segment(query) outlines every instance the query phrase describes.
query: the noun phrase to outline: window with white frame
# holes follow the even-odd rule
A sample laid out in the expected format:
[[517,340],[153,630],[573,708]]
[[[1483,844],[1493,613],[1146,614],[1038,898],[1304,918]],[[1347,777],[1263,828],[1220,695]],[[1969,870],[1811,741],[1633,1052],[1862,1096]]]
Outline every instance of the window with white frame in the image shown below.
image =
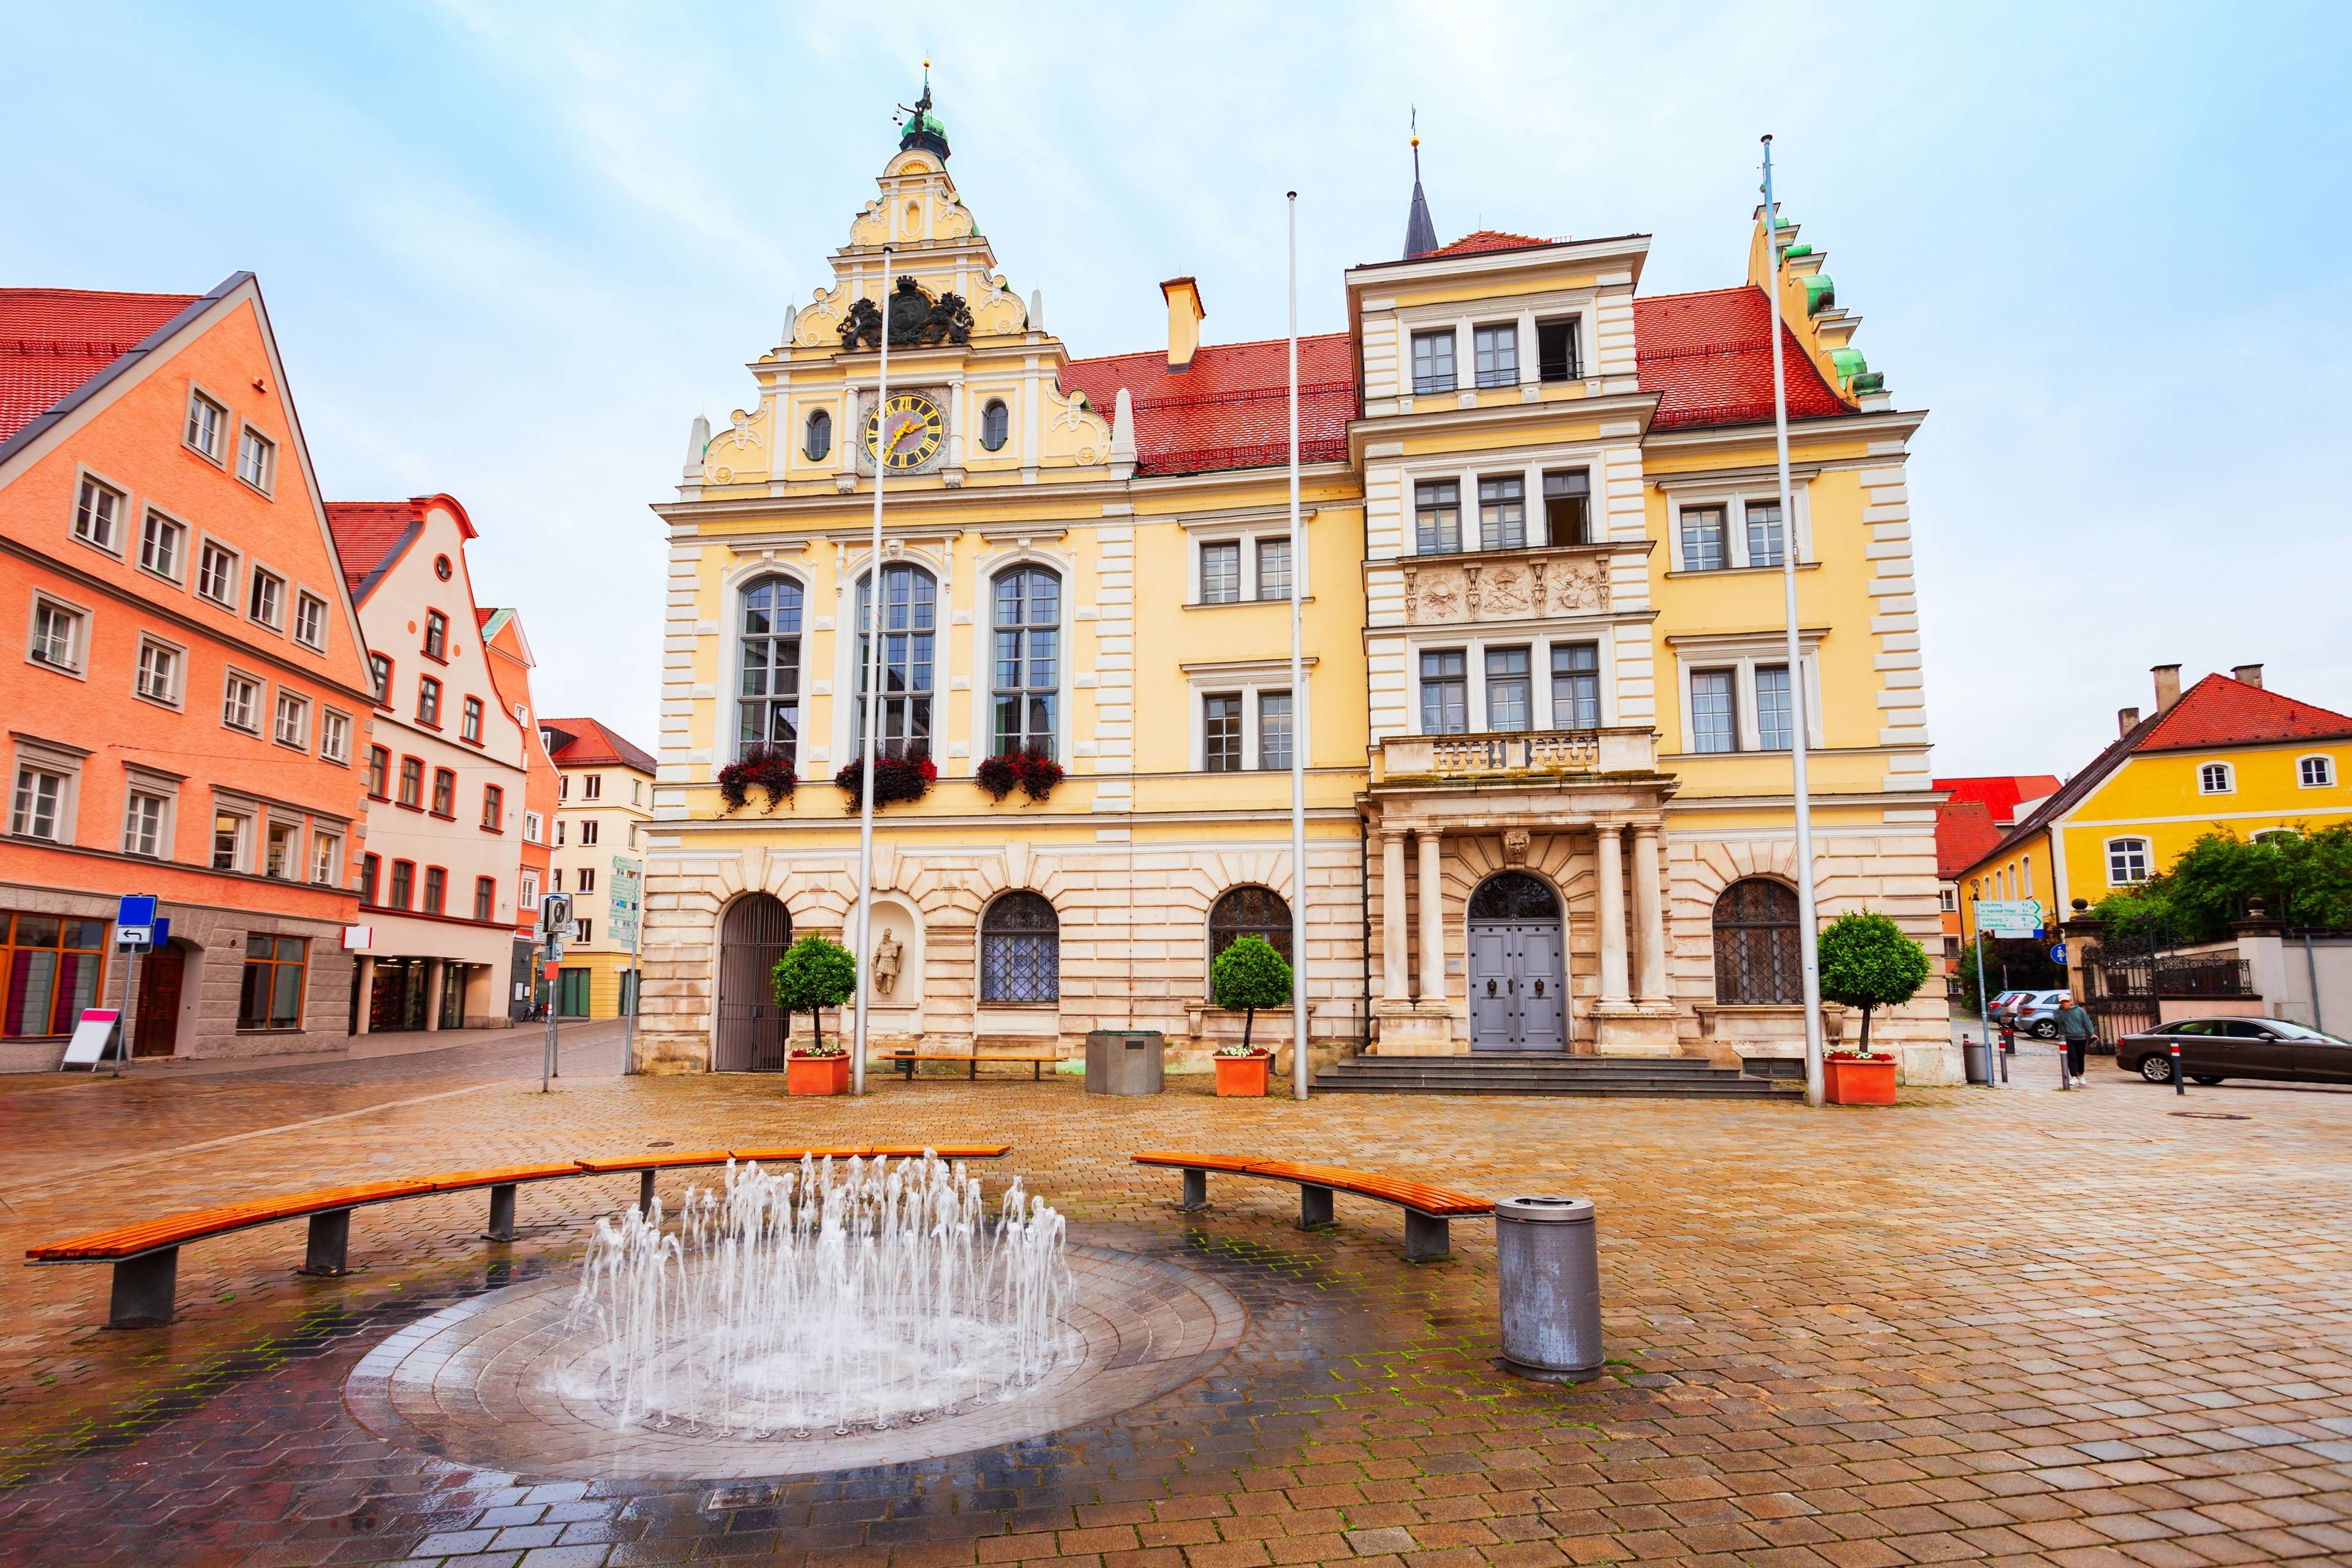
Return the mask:
[[1944,912],[1956,912],[1958,908],[1958,890],[1952,887],[1943,887],[1938,889],[1939,910]]
[[1589,470],[1581,469],[1548,471],[1542,476],[1547,542],[1555,545],[1595,542],[1591,521]]
[[307,700],[298,695],[281,690],[278,695],[275,706],[273,735],[278,743],[301,750],[308,749],[310,704]]
[[1201,604],[1227,604],[1238,602],[1242,596],[1242,545],[1240,541],[1204,542],[1200,547]]
[[528,843],[537,844],[542,841],[544,820],[541,813],[527,811],[524,815],[524,838]]
[[153,858],[168,858],[170,845],[167,827],[172,801],[163,794],[134,787],[127,792],[122,849],[125,854]]
[[315,650],[324,651],[325,643],[326,603],[319,595],[305,591],[298,594],[293,635],[295,640]]
[[256,489],[267,493],[273,487],[277,450],[275,442],[248,426],[242,434],[237,467],[237,477]]
[[321,711],[320,730],[320,755],[327,761],[346,764],[350,759],[351,731],[351,717],[338,710],[328,709]]
[[1455,331],[1448,328],[1437,331],[1414,332],[1412,336],[1413,390],[1416,395],[1453,392],[1456,386],[1455,351]]
[[126,492],[92,476],[84,476],[80,482],[72,531],[77,539],[110,552],[119,553],[123,514],[127,502]]
[[223,460],[226,414],[223,405],[202,392],[191,387],[184,439],[187,446],[215,464]]
[[12,801],[10,831],[16,836],[61,842],[68,837],[68,814],[67,809],[71,780],[67,773],[20,761],[17,768]]
[[301,868],[300,848],[300,825],[296,822],[271,820],[267,826],[263,874],[270,879],[283,880],[296,879]]
[[2220,762],[2200,764],[2198,774],[2200,793],[2209,795],[2233,793],[2233,770],[2230,763]]
[[1466,652],[1462,649],[1424,649],[1420,656],[1421,732],[1426,736],[1467,732],[1468,715]]
[[1514,385],[1519,381],[1517,353],[1517,329],[1514,322],[1474,327],[1474,351],[1476,384],[1481,388]]
[[[1677,495],[1674,501],[1673,556],[1670,570],[1684,572],[1780,568],[1793,535],[1775,491],[1717,491]],[[1795,491],[1799,526],[1793,532],[1800,563],[1806,559],[1803,548],[1804,489],[1801,487]]]
[[272,629],[282,629],[284,610],[285,582],[282,577],[257,565],[253,570],[247,605],[247,617]]
[[600,833],[600,823],[598,819],[591,818],[582,821],[579,842],[583,847],[594,846],[599,842]]
[[1754,666],[1753,680],[1758,750],[1784,751],[1793,750],[1794,713],[1790,669],[1786,664]]
[[195,591],[199,595],[225,607],[234,606],[238,558],[236,552],[207,539],[201,546]]
[[582,776],[583,793],[583,799],[601,799],[603,779],[601,774],[590,773]]
[[1522,476],[1511,475],[1479,479],[1478,483],[1481,549],[1491,550],[1521,548],[1527,544],[1525,508],[1525,482]]
[[1061,579],[1055,572],[1040,565],[1019,565],[996,573],[991,584],[991,654],[992,752],[996,756],[1038,750],[1050,757],[1055,751],[1060,669]]
[[1552,682],[1552,725],[1557,729],[1591,730],[1601,726],[1599,645],[1594,642],[1555,643],[1551,649]]
[[1737,720],[1736,669],[1720,668],[1695,669],[1690,674],[1691,751],[1702,753],[1726,753],[1738,751],[1739,731]]
[[593,942],[593,921],[584,918],[575,920],[573,927],[572,940],[577,943],[585,944]]
[[1821,745],[1813,649],[1809,637],[1802,664],[1793,675],[1785,660],[1785,641],[1773,637],[1743,638],[1707,637],[1688,639],[1677,649],[1687,750],[1696,754],[1790,750],[1800,716],[1808,718],[1808,745]]
[[1294,749],[1304,747],[1311,755],[1311,736],[1301,736],[1299,707],[1292,699],[1287,660],[1222,665],[1213,671],[1197,668],[1193,675],[1195,768],[1198,772],[1233,773],[1290,769]]
[[781,574],[759,577],[740,587],[738,635],[737,756],[739,760],[753,746],[766,746],[781,753],[787,762],[795,761],[800,718],[801,654],[803,590],[797,581]]
[[1414,488],[1416,554],[1454,553],[1463,550],[1459,481],[1450,479],[1417,481]]
[[310,880],[314,884],[332,886],[339,882],[341,869],[341,840],[339,835],[317,831],[312,837]]
[[184,525],[157,510],[149,509],[142,525],[140,563],[143,569],[177,584],[184,569],[186,531]]
[[1291,693],[1286,690],[1261,690],[1256,693],[1257,710],[1258,769],[1288,771],[1293,765],[1293,708]]
[[569,822],[559,816],[555,824],[554,847],[565,847],[567,843]]
[[1749,500],[1743,503],[1745,527],[1746,565],[1775,567],[1783,565],[1784,531],[1780,503],[1776,500]]
[[177,647],[142,634],[138,653],[134,689],[139,697],[176,708],[182,701],[183,652]]
[[1202,771],[1208,773],[1230,773],[1243,770],[1244,729],[1244,697],[1240,691],[1207,693],[1202,698]]
[[526,869],[520,873],[520,889],[519,898],[519,909],[535,910],[539,900],[539,879],[537,871]]
[[30,661],[68,674],[80,673],[86,647],[86,616],[79,609],[37,592],[34,595],[27,656]]
[[1533,696],[1530,651],[1527,647],[1488,647],[1484,650],[1486,717],[1486,728],[1491,731],[1526,731],[1533,726]]
[[2149,841],[2141,837],[2119,837],[2108,840],[2105,845],[2108,883],[2112,886],[2134,885],[2147,880],[2149,876]]
[[1723,570],[1730,564],[1725,534],[1725,508],[1719,505],[1685,507],[1680,512],[1680,536],[1682,543],[1683,569],[1689,571]]
[[869,706],[870,638],[879,620],[881,689],[879,723],[876,731],[877,754],[902,757],[929,752],[932,730],[938,580],[927,570],[911,564],[897,563],[882,567],[879,616],[875,615],[874,574],[869,571],[858,583],[856,689],[858,694],[853,739],[862,748]]
[[259,729],[262,684],[258,679],[232,671],[226,676],[224,692],[223,722],[226,727],[257,734]]
[[1255,597],[1261,601],[1286,600],[1291,593],[1291,563],[1290,542],[1286,537],[1259,538],[1255,542],[1256,582]]
[[594,868],[588,867],[580,868],[577,874],[576,891],[583,893],[590,893],[594,891],[596,884],[596,872]]
[[211,857],[212,868],[217,871],[241,872],[247,869],[253,817],[248,810],[220,808],[215,813]]
[[2331,787],[2335,784],[2336,773],[2333,756],[2326,754],[2313,754],[2299,758],[2297,763],[2299,787],[2311,788]]

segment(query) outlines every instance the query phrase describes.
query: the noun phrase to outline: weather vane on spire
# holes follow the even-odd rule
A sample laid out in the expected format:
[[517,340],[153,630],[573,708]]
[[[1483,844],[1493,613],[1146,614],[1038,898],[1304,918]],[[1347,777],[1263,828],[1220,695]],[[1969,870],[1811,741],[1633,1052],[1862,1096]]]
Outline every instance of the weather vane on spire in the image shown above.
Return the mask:
[[936,153],[943,161],[949,154],[949,146],[943,124],[933,111],[933,99],[929,78],[929,59],[923,60],[923,86],[921,95],[914,106],[898,105],[899,117],[893,121],[902,126],[901,151],[919,147]]
[[1420,140],[1417,131],[1417,106],[1412,106],[1410,144],[1412,150],[1413,186],[1408,218],[1408,227],[1403,254],[1407,259],[1430,253],[1437,248],[1437,240],[1423,189],[1419,159]]

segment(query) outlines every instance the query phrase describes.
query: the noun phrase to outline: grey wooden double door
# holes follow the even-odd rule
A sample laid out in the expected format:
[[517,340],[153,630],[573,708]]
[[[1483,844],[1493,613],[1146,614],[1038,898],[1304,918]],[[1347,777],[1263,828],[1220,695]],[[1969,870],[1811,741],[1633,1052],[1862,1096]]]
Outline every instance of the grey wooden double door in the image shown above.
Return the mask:
[[1473,1049],[1507,1051],[1565,1051],[1567,1044],[1563,930],[1558,899],[1549,887],[1527,873],[1505,872],[1483,883],[1470,900],[1467,932],[1468,973]]

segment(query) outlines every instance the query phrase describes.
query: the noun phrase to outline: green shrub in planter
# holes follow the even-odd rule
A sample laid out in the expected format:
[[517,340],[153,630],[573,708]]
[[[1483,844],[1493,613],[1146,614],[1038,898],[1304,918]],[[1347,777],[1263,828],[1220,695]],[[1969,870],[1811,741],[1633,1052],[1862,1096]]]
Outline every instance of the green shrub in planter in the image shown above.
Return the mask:
[[1212,998],[1219,1007],[1245,1010],[1244,1050],[1249,1049],[1255,1009],[1283,1005],[1290,1000],[1293,984],[1292,968],[1271,944],[1257,936],[1242,936],[1215,958],[1212,970]]
[[772,984],[776,1003],[789,1012],[805,1010],[811,1016],[814,1055],[827,1055],[821,1033],[820,1008],[840,1006],[855,995],[857,977],[856,959],[845,947],[821,935],[810,934],[794,942],[772,970]]

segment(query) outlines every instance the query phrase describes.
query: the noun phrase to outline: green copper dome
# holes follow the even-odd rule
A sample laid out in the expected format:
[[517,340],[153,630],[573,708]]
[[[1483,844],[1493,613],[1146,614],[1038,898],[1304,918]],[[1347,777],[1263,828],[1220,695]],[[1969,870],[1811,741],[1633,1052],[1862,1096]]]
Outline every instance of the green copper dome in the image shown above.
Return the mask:
[[950,154],[950,147],[944,124],[934,111],[926,62],[923,91],[903,123],[900,145],[902,153],[919,148],[934,153],[944,161]]

